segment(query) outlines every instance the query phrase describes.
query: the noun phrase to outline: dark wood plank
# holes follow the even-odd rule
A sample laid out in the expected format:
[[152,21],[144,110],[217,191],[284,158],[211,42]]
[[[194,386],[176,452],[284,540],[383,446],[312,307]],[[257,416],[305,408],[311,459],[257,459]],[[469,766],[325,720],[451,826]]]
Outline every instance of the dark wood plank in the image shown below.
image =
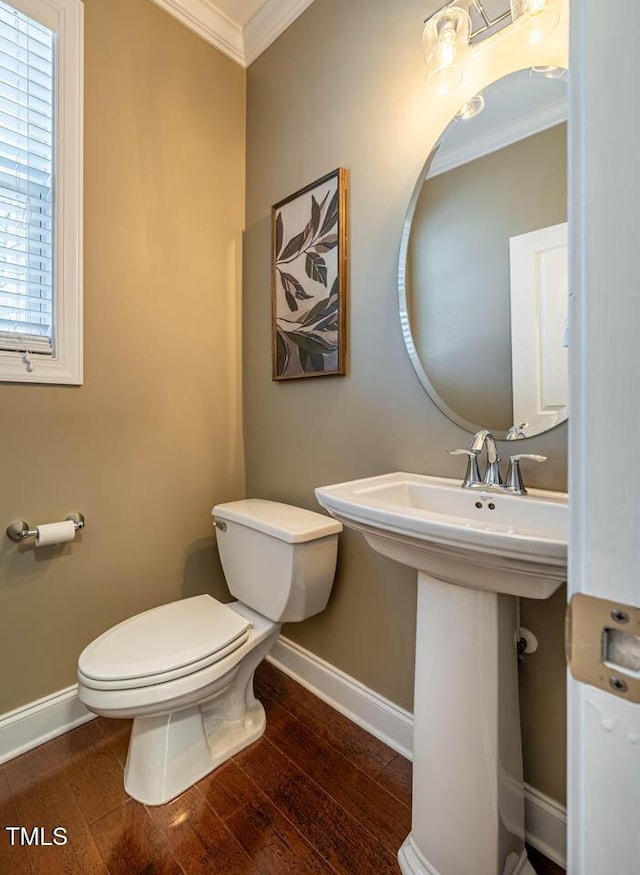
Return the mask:
[[411,808],[412,798],[412,762],[398,754],[376,776],[376,780],[393,795]]
[[231,761],[216,769],[197,784],[197,788],[212,809],[224,820],[251,801],[259,793],[259,789],[249,777],[238,766],[235,762]]
[[133,724],[133,720],[124,720],[102,717],[98,717],[95,722],[96,725],[108,743],[117,760],[124,770],[127,755],[131,730]]
[[104,736],[93,720],[59,737],[55,742],[59,757],[64,766],[66,775],[88,824],[123,804],[129,798],[124,789],[122,768]]
[[345,875],[370,875],[396,875],[399,871],[395,855],[384,847],[380,841],[351,816],[280,751],[264,738],[236,756],[236,760],[240,766],[266,794],[274,804],[332,866],[334,870]]
[[282,875],[291,871],[297,875],[320,875],[333,872],[332,868],[326,863],[283,815],[264,795],[260,794],[256,799],[232,815],[226,822],[229,828],[255,865],[256,871],[262,875]]
[[411,813],[408,807],[325,743],[294,717],[290,716],[266,733],[269,739],[306,774],[324,789],[330,796],[373,834],[377,836],[385,847],[395,854],[411,829]]
[[27,853],[33,875],[55,872],[83,875],[102,875],[107,872],[60,760],[55,740],[14,759],[6,765],[6,772],[21,826],[31,829],[36,826],[44,829],[49,841],[54,827],[62,827],[66,830],[67,844],[59,846],[28,846]]
[[535,849],[530,846],[527,846],[529,861],[534,868],[537,875],[565,875],[565,870],[561,867],[550,860]]
[[263,670],[264,663],[258,667],[254,676],[254,693],[264,707],[268,723],[274,723],[288,713],[284,703],[288,693],[288,689],[286,685],[287,678],[279,671],[278,675],[286,680],[281,682],[279,678],[270,679],[270,675]]
[[149,815],[158,828],[164,832],[177,860],[188,875],[259,875],[249,857],[220,819],[213,811],[196,788],[191,788],[177,799],[163,806],[148,808]]
[[48,742],[25,753],[6,763],[5,768],[9,785],[14,798],[23,791],[28,791],[39,784],[44,777],[53,775],[61,770],[62,764],[54,742]]
[[26,847],[16,844],[17,840],[14,835],[12,845],[12,834],[6,831],[6,826],[21,826],[20,822],[8,782],[4,766],[0,766],[0,873],[11,873],[17,875],[29,875],[30,869]]
[[152,821],[145,807],[133,800],[130,800],[123,805],[94,822],[90,828],[101,855],[108,868],[110,875],[181,875],[184,871],[175,858],[166,835]]
[[254,692],[266,708],[273,703],[286,708],[292,694],[291,681],[286,675],[272,666],[264,660],[257,668],[254,675]]
[[281,672],[269,663],[263,661],[256,673],[257,679],[256,686],[258,698],[265,690],[268,700],[278,702],[317,735],[364,772],[372,776],[379,773],[381,769],[393,760],[396,754],[390,747],[363,730],[350,720]]

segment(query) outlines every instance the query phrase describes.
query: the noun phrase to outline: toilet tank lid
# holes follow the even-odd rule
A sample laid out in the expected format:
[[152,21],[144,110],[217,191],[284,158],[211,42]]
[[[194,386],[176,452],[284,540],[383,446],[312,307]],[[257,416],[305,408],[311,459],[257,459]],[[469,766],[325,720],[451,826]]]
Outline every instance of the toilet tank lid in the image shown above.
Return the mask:
[[259,499],[248,499],[215,505],[212,511],[214,519],[235,522],[264,533],[289,543],[303,543],[339,533],[342,529],[342,524],[331,517],[301,508],[277,502]]

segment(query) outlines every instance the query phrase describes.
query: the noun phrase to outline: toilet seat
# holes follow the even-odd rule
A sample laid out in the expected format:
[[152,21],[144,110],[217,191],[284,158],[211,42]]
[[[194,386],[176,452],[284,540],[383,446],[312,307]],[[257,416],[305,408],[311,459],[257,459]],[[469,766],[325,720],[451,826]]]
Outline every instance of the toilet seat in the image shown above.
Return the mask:
[[98,690],[124,690],[150,686],[181,678],[202,670],[232,655],[246,644],[250,636],[251,622],[237,612],[207,595],[203,595],[160,606],[124,621],[106,632],[85,648],[79,659],[78,678],[86,687]]

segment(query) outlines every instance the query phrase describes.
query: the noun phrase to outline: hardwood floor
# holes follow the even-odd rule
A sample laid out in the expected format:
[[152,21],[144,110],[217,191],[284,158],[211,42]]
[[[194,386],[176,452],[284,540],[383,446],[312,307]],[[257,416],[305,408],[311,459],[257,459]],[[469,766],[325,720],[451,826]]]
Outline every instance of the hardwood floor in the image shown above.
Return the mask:
[[[259,740],[168,805],[148,808],[129,798],[123,789],[123,771],[130,729],[129,721],[96,719],[0,767],[0,873],[11,875],[176,875],[302,875],[324,873],[351,875],[383,875],[400,872],[395,853],[410,830],[411,763],[265,662],[256,673],[256,693],[267,710],[267,731]],[[6,826],[41,827],[43,839],[52,843],[56,826],[66,828],[67,844],[11,845]],[[539,875],[557,875],[563,871],[538,855],[535,863]]]

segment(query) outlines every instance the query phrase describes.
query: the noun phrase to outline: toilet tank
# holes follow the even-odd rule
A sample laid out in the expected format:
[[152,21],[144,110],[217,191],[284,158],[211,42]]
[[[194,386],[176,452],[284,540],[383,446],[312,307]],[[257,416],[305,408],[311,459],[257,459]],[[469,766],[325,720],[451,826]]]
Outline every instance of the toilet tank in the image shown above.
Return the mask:
[[239,601],[275,622],[291,622],[303,620],[324,610],[330,594],[336,569],[338,533],[343,529],[341,523],[327,516],[281,503],[256,498],[217,505],[212,509],[220,557],[229,590]]

